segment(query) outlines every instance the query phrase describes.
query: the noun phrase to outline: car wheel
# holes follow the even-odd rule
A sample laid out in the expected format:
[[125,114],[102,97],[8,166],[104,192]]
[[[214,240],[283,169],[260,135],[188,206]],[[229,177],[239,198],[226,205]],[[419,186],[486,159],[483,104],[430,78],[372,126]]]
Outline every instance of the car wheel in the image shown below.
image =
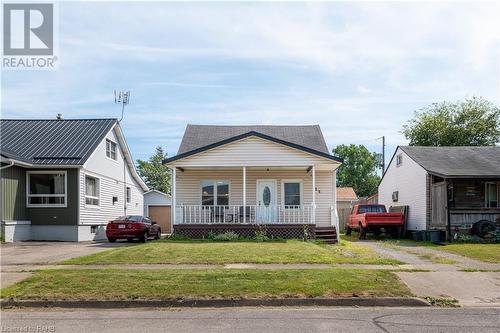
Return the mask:
[[347,225],[345,228],[345,235],[347,236],[351,235],[352,231],[352,229]]
[[148,239],[148,234],[146,230],[140,238],[140,242],[142,243],[146,243]]
[[112,243],[116,242],[116,239],[114,238],[108,238],[108,241]]
[[161,229],[158,229],[156,237],[156,239],[160,239],[161,237]]

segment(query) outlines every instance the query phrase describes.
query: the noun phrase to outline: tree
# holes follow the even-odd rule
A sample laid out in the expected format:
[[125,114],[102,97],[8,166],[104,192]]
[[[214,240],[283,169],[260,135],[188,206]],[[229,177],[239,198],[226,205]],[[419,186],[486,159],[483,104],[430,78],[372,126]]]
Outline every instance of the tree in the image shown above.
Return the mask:
[[368,196],[376,193],[380,177],[375,173],[378,165],[377,159],[375,153],[370,153],[368,149],[362,145],[357,145],[352,144],[348,145],[339,145],[333,150],[333,154],[338,157],[343,159],[344,163],[340,167],[337,173],[337,186],[344,186],[353,187],[358,196]]
[[473,97],[472,99],[468,99],[454,103],[447,102],[435,103],[420,110],[420,112],[415,112],[415,116],[404,126],[402,132],[410,142],[409,145],[420,146],[490,146],[500,142],[500,108],[492,103],[482,98]]
[[157,145],[156,150],[154,155],[150,157],[148,161],[137,160],[137,166],[138,172],[150,189],[154,189],[166,193],[170,193],[171,185],[171,175],[170,171],[167,167],[162,164],[162,162],[167,156],[162,147]]

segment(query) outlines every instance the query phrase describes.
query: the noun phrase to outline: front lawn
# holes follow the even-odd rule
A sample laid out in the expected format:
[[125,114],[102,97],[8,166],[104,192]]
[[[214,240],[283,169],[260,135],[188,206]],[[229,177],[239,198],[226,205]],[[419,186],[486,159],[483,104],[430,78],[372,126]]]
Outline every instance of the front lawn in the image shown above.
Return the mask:
[[500,263],[500,244],[479,244],[457,243],[447,245],[443,246],[436,245],[432,246],[432,249],[443,251],[459,255],[489,263]]
[[118,248],[66,261],[65,264],[218,264],[237,263],[282,264],[311,263],[336,264],[340,263],[363,264],[400,264],[397,260],[383,258],[369,248],[361,244],[343,240],[339,246],[292,240],[284,242],[239,242],[173,241],[167,240],[152,242],[135,246]]
[[223,269],[189,270],[185,269],[151,270],[103,269],[68,270],[47,270],[37,271],[34,276],[1,291],[1,297],[21,300],[34,299],[59,300],[107,300],[158,299],[163,300],[205,298],[239,298],[302,297],[371,296],[387,297],[394,296],[411,296],[411,292],[399,279],[395,274],[388,271],[332,268],[333,269],[295,270],[231,270]]

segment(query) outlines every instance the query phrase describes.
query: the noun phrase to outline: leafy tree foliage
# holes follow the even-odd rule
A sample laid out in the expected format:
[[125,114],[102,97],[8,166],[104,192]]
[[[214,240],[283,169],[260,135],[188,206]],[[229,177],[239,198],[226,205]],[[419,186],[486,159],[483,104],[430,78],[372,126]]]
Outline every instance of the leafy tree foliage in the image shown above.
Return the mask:
[[500,108],[492,103],[482,98],[472,97],[474,98],[454,103],[447,102],[435,103],[415,113],[415,117],[409,121],[407,125],[403,126],[403,133],[410,142],[409,145],[420,146],[490,146],[500,142]]
[[169,169],[161,163],[167,156],[162,147],[158,146],[154,155],[150,157],[148,161],[137,160],[137,166],[138,172],[150,189],[154,189],[166,193],[170,193],[171,189],[171,173]]
[[378,165],[376,154],[371,152],[364,146],[351,144],[349,145],[338,145],[333,151],[334,155],[344,160],[343,164],[339,169],[337,173],[337,185],[344,187],[353,187],[358,196],[368,196],[376,193],[380,177],[375,173]]

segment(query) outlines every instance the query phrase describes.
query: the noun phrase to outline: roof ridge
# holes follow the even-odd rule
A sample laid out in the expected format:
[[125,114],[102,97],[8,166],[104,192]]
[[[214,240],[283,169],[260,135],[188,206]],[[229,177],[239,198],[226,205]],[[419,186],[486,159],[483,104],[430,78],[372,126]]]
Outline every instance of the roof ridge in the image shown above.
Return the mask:
[[0,121],[83,121],[102,120],[113,120],[117,121],[119,119],[115,118],[78,118],[58,119],[6,119],[2,118],[4,119],[0,119]]

